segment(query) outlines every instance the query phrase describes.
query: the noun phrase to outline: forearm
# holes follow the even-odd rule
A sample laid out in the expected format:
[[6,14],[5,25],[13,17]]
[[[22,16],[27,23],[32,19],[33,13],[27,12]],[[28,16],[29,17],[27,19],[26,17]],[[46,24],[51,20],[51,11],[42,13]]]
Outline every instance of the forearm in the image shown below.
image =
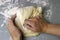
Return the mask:
[[60,25],[48,24],[48,26],[45,32],[46,33],[52,34],[55,35],[60,36]]
[[16,33],[14,35],[14,31],[12,34],[10,34],[12,38],[12,40],[22,40],[22,35],[20,35]]
[[20,38],[12,38],[12,40],[22,40],[22,37],[18,37]]

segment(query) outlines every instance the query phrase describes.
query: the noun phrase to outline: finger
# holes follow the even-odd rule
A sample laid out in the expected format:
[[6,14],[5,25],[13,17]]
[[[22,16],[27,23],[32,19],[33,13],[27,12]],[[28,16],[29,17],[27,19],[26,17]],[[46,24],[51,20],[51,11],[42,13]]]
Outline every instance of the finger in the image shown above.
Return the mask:
[[12,16],[11,19],[12,20],[14,20],[16,18],[16,14]]
[[29,24],[24,24],[23,26],[29,29],[31,29],[31,26],[27,25]]
[[33,20],[25,20],[24,24],[30,25],[30,27],[36,26],[35,25]]
[[25,27],[30,30],[34,32],[36,32],[36,30],[28,25],[26,24],[24,24]]
[[35,17],[28,19],[28,20],[37,22],[40,21],[40,20],[39,16],[35,16]]
[[37,19],[38,20],[42,18],[40,16],[36,16],[29,19]]
[[39,16],[37,16],[34,18],[40,22],[43,20],[40,19],[43,19]]
[[41,17],[39,16],[34,17],[37,19],[41,19]]
[[8,25],[14,26],[14,24],[12,20],[11,19],[10,17],[8,20]]

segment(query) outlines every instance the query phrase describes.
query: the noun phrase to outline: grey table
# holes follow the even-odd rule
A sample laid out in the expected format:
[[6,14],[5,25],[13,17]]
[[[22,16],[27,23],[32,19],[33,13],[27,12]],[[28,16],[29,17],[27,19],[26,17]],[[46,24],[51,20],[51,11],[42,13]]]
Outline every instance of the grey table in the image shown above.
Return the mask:
[[[47,18],[45,14],[45,18],[48,22],[56,24],[60,24],[60,0],[49,0],[48,2],[49,2],[51,6],[52,4],[52,8],[51,11],[52,9],[52,14]],[[1,27],[2,25],[1,25],[3,21],[4,19],[5,20],[3,15],[0,14],[0,26],[1,24],[0,29],[0,40],[11,40],[10,34],[9,33],[7,29],[7,25],[5,23],[4,25],[5,26]],[[36,37],[32,37],[24,38],[26,40],[60,40],[60,37],[48,34],[43,33],[41,34],[40,35]],[[3,12],[4,14],[4,10],[8,8],[7,6],[9,2],[8,2],[5,0],[7,2],[5,4],[7,5],[0,5],[0,12]],[[14,1],[9,3],[12,3],[10,4],[14,3]],[[19,5],[15,5],[13,6],[17,6]],[[4,2],[4,0],[1,1]],[[16,1],[15,0],[15,2],[16,2]],[[5,8],[4,9],[4,7],[5,7]],[[6,21],[4,21],[4,22],[5,22]]]

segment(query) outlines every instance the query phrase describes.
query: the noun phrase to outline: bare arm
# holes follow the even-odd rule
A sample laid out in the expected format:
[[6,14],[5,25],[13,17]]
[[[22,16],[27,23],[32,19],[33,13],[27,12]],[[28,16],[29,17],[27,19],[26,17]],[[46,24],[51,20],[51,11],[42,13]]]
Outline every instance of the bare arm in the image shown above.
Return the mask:
[[60,25],[48,24],[48,26],[45,32],[46,33],[52,34],[55,35],[60,36]]

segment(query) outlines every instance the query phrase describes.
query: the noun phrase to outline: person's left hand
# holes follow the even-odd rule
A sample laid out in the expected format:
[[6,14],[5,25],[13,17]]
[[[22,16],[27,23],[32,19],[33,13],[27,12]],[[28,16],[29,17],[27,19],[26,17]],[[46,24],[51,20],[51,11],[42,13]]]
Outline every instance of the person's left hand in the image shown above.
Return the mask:
[[7,27],[13,40],[21,40],[22,39],[22,35],[20,30],[16,27],[13,21],[14,21],[16,16],[15,15],[11,17],[13,18],[9,18],[8,21],[8,27]]

